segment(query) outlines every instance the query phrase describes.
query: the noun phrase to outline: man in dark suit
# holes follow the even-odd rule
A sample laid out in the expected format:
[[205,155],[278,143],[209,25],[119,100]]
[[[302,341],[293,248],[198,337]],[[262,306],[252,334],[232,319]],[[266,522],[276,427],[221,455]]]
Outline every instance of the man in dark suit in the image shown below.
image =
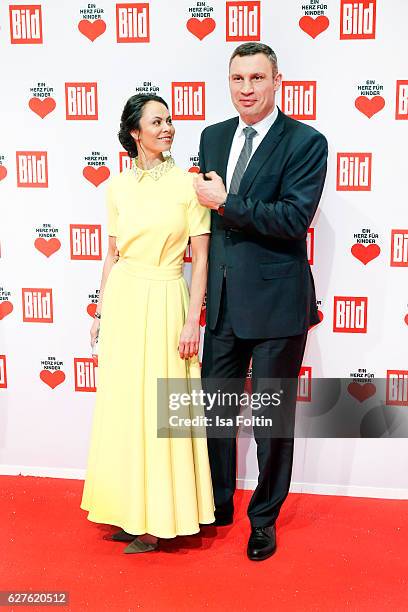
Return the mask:
[[[306,236],[320,199],[326,174],[327,142],[323,135],[311,127],[287,117],[275,106],[275,95],[281,83],[275,54],[269,46],[258,43],[244,43],[235,50],[230,61],[229,83],[232,101],[240,116],[208,127],[202,132],[200,144],[200,174],[194,179],[199,202],[211,209],[212,221],[207,297],[207,323],[204,343],[202,377],[205,390],[210,379],[239,380],[243,391],[246,373],[252,357],[252,391],[259,390],[261,380],[281,378],[296,380],[301,366],[309,326],[318,322],[314,284],[307,256]],[[276,549],[275,522],[289,489],[293,455],[293,434],[277,437],[272,430],[269,436],[254,426],[259,472],[259,479],[248,508],[251,530],[247,551],[250,560],[267,559]],[[231,524],[233,516],[233,496],[236,484],[236,437],[215,437],[208,431],[208,443],[216,510],[216,526]],[[296,391],[285,404],[285,410],[295,410]]]

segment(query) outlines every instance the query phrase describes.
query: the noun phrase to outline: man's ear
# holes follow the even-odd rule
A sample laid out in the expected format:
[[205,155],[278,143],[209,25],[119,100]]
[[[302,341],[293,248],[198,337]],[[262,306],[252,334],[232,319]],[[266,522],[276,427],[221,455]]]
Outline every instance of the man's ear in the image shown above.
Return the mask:
[[279,73],[274,77],[274,90],[275,92],[279,90],[281,86],[282,79],[282,75],[283,74]]

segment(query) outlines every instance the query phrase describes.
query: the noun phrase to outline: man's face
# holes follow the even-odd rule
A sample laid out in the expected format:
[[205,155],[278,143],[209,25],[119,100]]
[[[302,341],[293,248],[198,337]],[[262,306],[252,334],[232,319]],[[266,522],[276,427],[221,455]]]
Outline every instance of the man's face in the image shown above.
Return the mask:
[[229,83],[232,101],[236,109],[243,120],[246,124],[251,125],[261,120],[273,111],[275,104],[275,95],[281,84],[281,73],[273,74],[273,66],[270,60],[262,53],[258,53],[254,55],[242,56],[235,56],[231,63],[229,77]]

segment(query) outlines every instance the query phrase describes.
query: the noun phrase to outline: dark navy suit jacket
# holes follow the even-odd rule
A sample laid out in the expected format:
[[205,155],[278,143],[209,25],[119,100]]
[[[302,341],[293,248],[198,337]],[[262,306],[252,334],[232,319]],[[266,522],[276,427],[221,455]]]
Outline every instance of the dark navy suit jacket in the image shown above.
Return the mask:
[[[313,128],[288,117],[279,110],[277,118],[252,156],[241,182],[238,194],[229,194],[226,201],[224,216],[212,211],[211,235],[207,295],[207,324],[211,330],[215,329],[219,312],[224,271],[226,266],[226,285],[230,317],[235,335],[242,338],[266,338],[287,337],[301,334],[318,321],[314,283],[307,257],[306,236],[320,199],[326,174],[327,142],[324,136]],[[200,168],[202,172],[216,171],[225,183],[227,164],[232,142],[238,123],[238,117],[207,127],[202,133],[200,144]]]

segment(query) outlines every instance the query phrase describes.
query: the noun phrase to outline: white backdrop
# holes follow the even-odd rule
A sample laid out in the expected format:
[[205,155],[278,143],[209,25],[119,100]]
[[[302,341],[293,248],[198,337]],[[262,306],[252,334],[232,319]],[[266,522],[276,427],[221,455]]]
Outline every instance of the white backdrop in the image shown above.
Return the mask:
[[[408,98],[407,41],[408,4],[403,0],[349,2],[345,0],[328,0],[327,5],[305,0],[238,2],[182,0],[119,4],[109,1],[43,0],[37,4],[2,3],[0,7],[0,49],[2,68],[0,143],[1,252],[0,303],[0,471],[5,474],[34,474],[82,478],[86,463],[97,373],[91,362],[88,341],[92,310],[107,246],[105,196],[106,179],[119,171],[120,145],[116,136],[124,101],[138,91],[154,91],[164,97],[172,108],[176,132],[173,154],[178,164],[187,169],[197,164],[199,134],[205,126],[236,114],[228,97],[227,62],[234,47],[247,39],[266,41],[276,51],[285,86],[278,102],[282,110],[315,126],[327,136],[330,150],[329,169],[321,205],[313,223],[315,248],[310,251],[322,320],[310,333],[304,363],[306,377],[356,377],[400,377],[398,401],[408,406],[408,294],[408,220],[406,211]],[[405,498],[408,493],[408,447],[405,440],[297,440],[292,490]],[[241,440],[239,458],[240,486],[253,487],[257,474],[254,441]],[[375,395],[364,400],[375,405],[396,400]],[[349,305],[356,317],[344,315]]]

